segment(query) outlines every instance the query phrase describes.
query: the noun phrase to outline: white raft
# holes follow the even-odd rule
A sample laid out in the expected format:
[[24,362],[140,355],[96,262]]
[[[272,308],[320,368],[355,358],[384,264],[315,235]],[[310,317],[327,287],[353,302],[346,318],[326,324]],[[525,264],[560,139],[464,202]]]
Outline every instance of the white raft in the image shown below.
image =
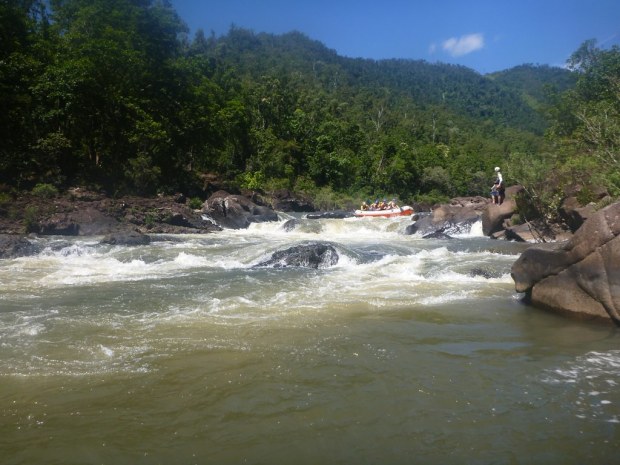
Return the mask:
[[404,206],[390,209],[378,210],[355,210],[354,215],[357,217],[382,217],[386,218],[402,216],[407,216],[412,214],[415,212],[411,206]]

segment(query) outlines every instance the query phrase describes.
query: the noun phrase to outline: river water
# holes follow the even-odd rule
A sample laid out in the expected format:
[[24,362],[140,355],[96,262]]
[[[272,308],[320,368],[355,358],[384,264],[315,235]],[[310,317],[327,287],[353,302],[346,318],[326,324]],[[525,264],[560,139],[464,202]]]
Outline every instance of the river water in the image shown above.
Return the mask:
[[[38,256],[0,261],[0,464],[511,464],[617,464],[620,441],[620,335],[617,329],[573,322],[523,305],[510,277],[510,267],[524,247],[483,237],[479,227],[451,240],[430,240],[402,234],[410,219],[301,220],[293,231],[284,230],[283,222],[254,225],[249,229],[196,236],[155,236],[151,245],[131,248],[98,244],[100,238],[41,238],[44,251]],[[338,264],[320,269],[253,267],[276,251],[314,241],[327,242],[339,250]]]

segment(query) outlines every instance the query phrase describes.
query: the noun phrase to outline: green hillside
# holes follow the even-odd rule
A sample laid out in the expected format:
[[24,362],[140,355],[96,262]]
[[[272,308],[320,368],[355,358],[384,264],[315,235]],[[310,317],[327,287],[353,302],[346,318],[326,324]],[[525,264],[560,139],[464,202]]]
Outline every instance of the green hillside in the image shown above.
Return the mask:
[[557,156],[558,130],[573,131],[558,124],[562,113],[556,110],[563,94],[573,90],[580,74],[562,69],[527,65],[485,76],[465,67],[413,60],[368,60],[345,58],[297,31],[277,36],[233,27],[224,37],[206,36],[201,32],[188,39],[186,26],[166,2],[117,0],[58,0],[50,1],[0,2],[0,22],[5,46],[0,53],[0,100],[5,110],[0,117],[0,182],[11,188],[29,189],[43,183],[61,188],[77,184],[103,188],[112,193],[150,194],[178,191],[203,197],[201,176],[209,172],[237,187],[268,191],[285,187],[331,201],[392,194],[404,199],[438,199],[458,195],[487,194],[493,166]]

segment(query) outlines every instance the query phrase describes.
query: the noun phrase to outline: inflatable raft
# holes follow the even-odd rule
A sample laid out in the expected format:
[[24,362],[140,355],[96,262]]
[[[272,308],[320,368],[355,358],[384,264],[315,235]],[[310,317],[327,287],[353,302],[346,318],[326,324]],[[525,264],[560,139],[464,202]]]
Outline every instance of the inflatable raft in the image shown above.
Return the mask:
[[413,214],[414,212],[413,208],[409,206],[404,206],[396,208],[380,210],[355,210],[354,215],[357,217],[382,217],[387,218],[391,217],[406,216]]

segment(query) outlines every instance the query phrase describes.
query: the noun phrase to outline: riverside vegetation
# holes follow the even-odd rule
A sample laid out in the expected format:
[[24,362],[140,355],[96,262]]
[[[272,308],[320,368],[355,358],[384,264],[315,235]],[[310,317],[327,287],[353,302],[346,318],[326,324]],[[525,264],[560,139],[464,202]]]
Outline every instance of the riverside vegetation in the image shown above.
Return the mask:
[[[115,197],[126,195],[152,196],[181,192],[189,199],[206,200],[206,176],[215,176],[235,189],[267,193],[283,188],[309,196],[320,209],[349,207],[370,196],[396,196],[405,203],[442,201],[455,196],[487,195],[494,166],[502,166],[508,182],[524,186],[519,202],[519,219],[559,222],[558,208],[568,188],[577,189],[583,204],[599,199],[598,191],[605,190],[613,200],[620,191],[620,49],[600,49],[594,41],[587,41],[569,58],[567,69],[527,65],[484,76],[465,67],[410,60],[373,60],[345,58],[297,31],[278,36],[232,27],[225,36],[207,36],[200,30],[190,39],[187,27],[167,2],[83,0],[23,0],[0,3],[0,20],[4,44],[0,53],[0,179],[3,205],[33,189],[38,196],[79,186]],[[11,214],[29,216],[27,222],[37,221],[34,208]]]

